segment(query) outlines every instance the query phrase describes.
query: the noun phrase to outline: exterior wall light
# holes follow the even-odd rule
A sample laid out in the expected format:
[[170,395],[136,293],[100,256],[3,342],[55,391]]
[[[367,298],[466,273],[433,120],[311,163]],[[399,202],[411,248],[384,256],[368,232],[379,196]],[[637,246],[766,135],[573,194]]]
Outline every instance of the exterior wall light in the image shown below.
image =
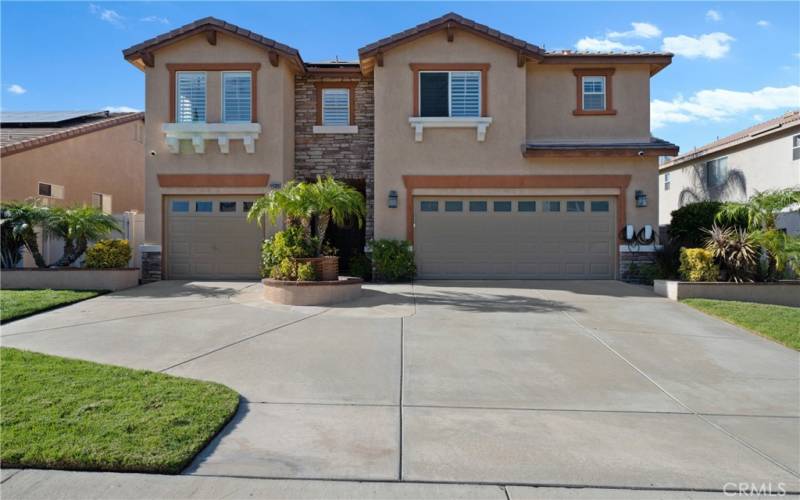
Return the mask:
[[393,190],[389,190],[388,201],[388,207],[391,208],[397,208],[398,206],[398,195],[397,191]]
[[647,207],[648,203],[647,195],[643,191],[639,190],[636,190],[635,193],[636,206],[639,207]]

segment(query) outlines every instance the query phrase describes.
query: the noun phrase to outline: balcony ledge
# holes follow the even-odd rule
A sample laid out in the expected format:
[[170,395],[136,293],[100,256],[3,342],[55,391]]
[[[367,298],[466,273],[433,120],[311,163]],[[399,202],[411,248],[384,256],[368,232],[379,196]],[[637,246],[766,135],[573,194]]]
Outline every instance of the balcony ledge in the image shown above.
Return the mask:
[[166,143],[171,153],[176,154],[180,153],[180,140],[190,140],[196,153],[201,154],[205,153],[205,140],[216,140],[221,153],[228,155],[230,140],[242,140],[246,152],[252,155],[255,151],[255,142],[261,131],[261,125],[257,123],[166,123],[161,126],[166,138]]
[[488,127],[492,122],[492,117],[409,117],[409,124],[415,129],[415,142],[422,142],[423,138],[423,132],[425,128],[475,128],[477,135],[477,141],[482,143],[485,139],[486,131]]

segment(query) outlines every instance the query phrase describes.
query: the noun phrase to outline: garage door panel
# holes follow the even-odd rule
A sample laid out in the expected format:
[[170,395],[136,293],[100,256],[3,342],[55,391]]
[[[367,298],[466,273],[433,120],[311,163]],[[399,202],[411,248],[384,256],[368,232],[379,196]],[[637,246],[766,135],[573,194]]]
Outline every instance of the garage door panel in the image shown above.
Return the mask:
[[[614,277],[614,199],[608,199],[609,212],[590,212],[590,200],[584,200],[585,212],[566,212],[568,198],[561,199],[561,212],[543,212],[543,200],[536,200],[537,212],[518,212],[519,203],[512,203],[512,212],[493,212],[493,198],[460,198],[465,209],[461,212],[444,212],[446,198],[420,197],[415,199],[415,248],[419,276],[423,278],[480,278],[607,279]],[[488,210],[484,212],[469,212],[470,200],[486,201]],[[422,211],[420,201],[438,201],[439,211]],[[529,200],[526,198],[502,198],[511,201]]]

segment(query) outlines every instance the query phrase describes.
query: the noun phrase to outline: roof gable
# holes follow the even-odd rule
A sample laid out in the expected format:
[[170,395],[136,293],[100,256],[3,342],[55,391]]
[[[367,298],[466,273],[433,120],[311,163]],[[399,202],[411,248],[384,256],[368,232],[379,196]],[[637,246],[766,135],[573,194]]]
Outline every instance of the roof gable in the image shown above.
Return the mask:
[[155,59],[154,52],[164,47],[196,35],[204,34],[209,44],[215,45],[217,32],[234,37],[262,47],[267,51],[273,65],[277,65],[278,57],[283,56],[292,64],[297,71],[304,72],[305,66],[298,50],[235,25],[213,17],[205,17],[135,45],[123,50],[123,57],[142,70],[145,66],[152,67]]
[[397,46],[438,31],[448,30],[448,40],[452,40],[452,29],[460,29],[490,41],[506,47],[517,52],[520,67],[529,59],[540,62],[544,57],[544,50],[537,46],[466,18],[451,12],[440,17],[367,45],[359,49],[359,56],[363,73],[368,73],[376,64],[381,65],[383,52],[390,50]]

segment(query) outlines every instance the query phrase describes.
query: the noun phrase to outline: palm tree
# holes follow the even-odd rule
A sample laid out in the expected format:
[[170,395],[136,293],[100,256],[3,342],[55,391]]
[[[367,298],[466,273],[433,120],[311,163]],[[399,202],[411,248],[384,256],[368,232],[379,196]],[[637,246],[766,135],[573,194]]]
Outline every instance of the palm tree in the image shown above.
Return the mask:
[[33,257],[37,267],[43,268],[47,266],[39,250],[36,232],[37,227],[45,225],[50,211],[47,208],[31,202],[9,202],[3,204],[0,210],[3,214],[0,218],[0,225],[2,225],[3,241],[3,262],[6,263],[6,252],[10,257],[9,263],[13,261],[15,253],[19,254],[19,245],[14,250],[14,244],[20,241]]
[[52,265],[62,267],[69,266],[77,260],[86,251],[89,241],[98,240],[115,231],[121,232],[121,228],[115,218],[97,208],[85,206],[65,209],[55,208],[51,210],[45,224],[47,232],[64,240],[64,249],[62,257]]
[[307,228],[312,214],[308,196],[306,192],[308,188],[307,184],[294,181],[289,181],[280,189],[272,191],[256,200],[248,213],[248,221],[255,221],[261,226],[263,220],[268,219],[271,224],[275,224],[279,216],[284,215],[287,226],[300,225]]
[[308,189],[310,196],[310,204],[311,210],[316,217],[317,255],[321,253],[327,229],[331,221],[340,226],[345,224],[348,220],[355,218],[359,228],[363,225],[366,212],[366,205],[364,197],[361,193],[349,185],[335,180],[328,176],[324,178],[318,177],[315,183],[308,185]]
[[782,273],[789,262],[800,261],[800,238],[790,236],[777,228],[777,219],[779,214],[785,210],[800,205],[800,187],[793,187],[783,189],[758,192],[745,202],[725,202],[717,215],[717,220],[724,223],[729,223],[736,220],[746,220],[748,228],[754,239],[765,251],[768,264],[768,274],[770,278],[775,277],[777,273]]

